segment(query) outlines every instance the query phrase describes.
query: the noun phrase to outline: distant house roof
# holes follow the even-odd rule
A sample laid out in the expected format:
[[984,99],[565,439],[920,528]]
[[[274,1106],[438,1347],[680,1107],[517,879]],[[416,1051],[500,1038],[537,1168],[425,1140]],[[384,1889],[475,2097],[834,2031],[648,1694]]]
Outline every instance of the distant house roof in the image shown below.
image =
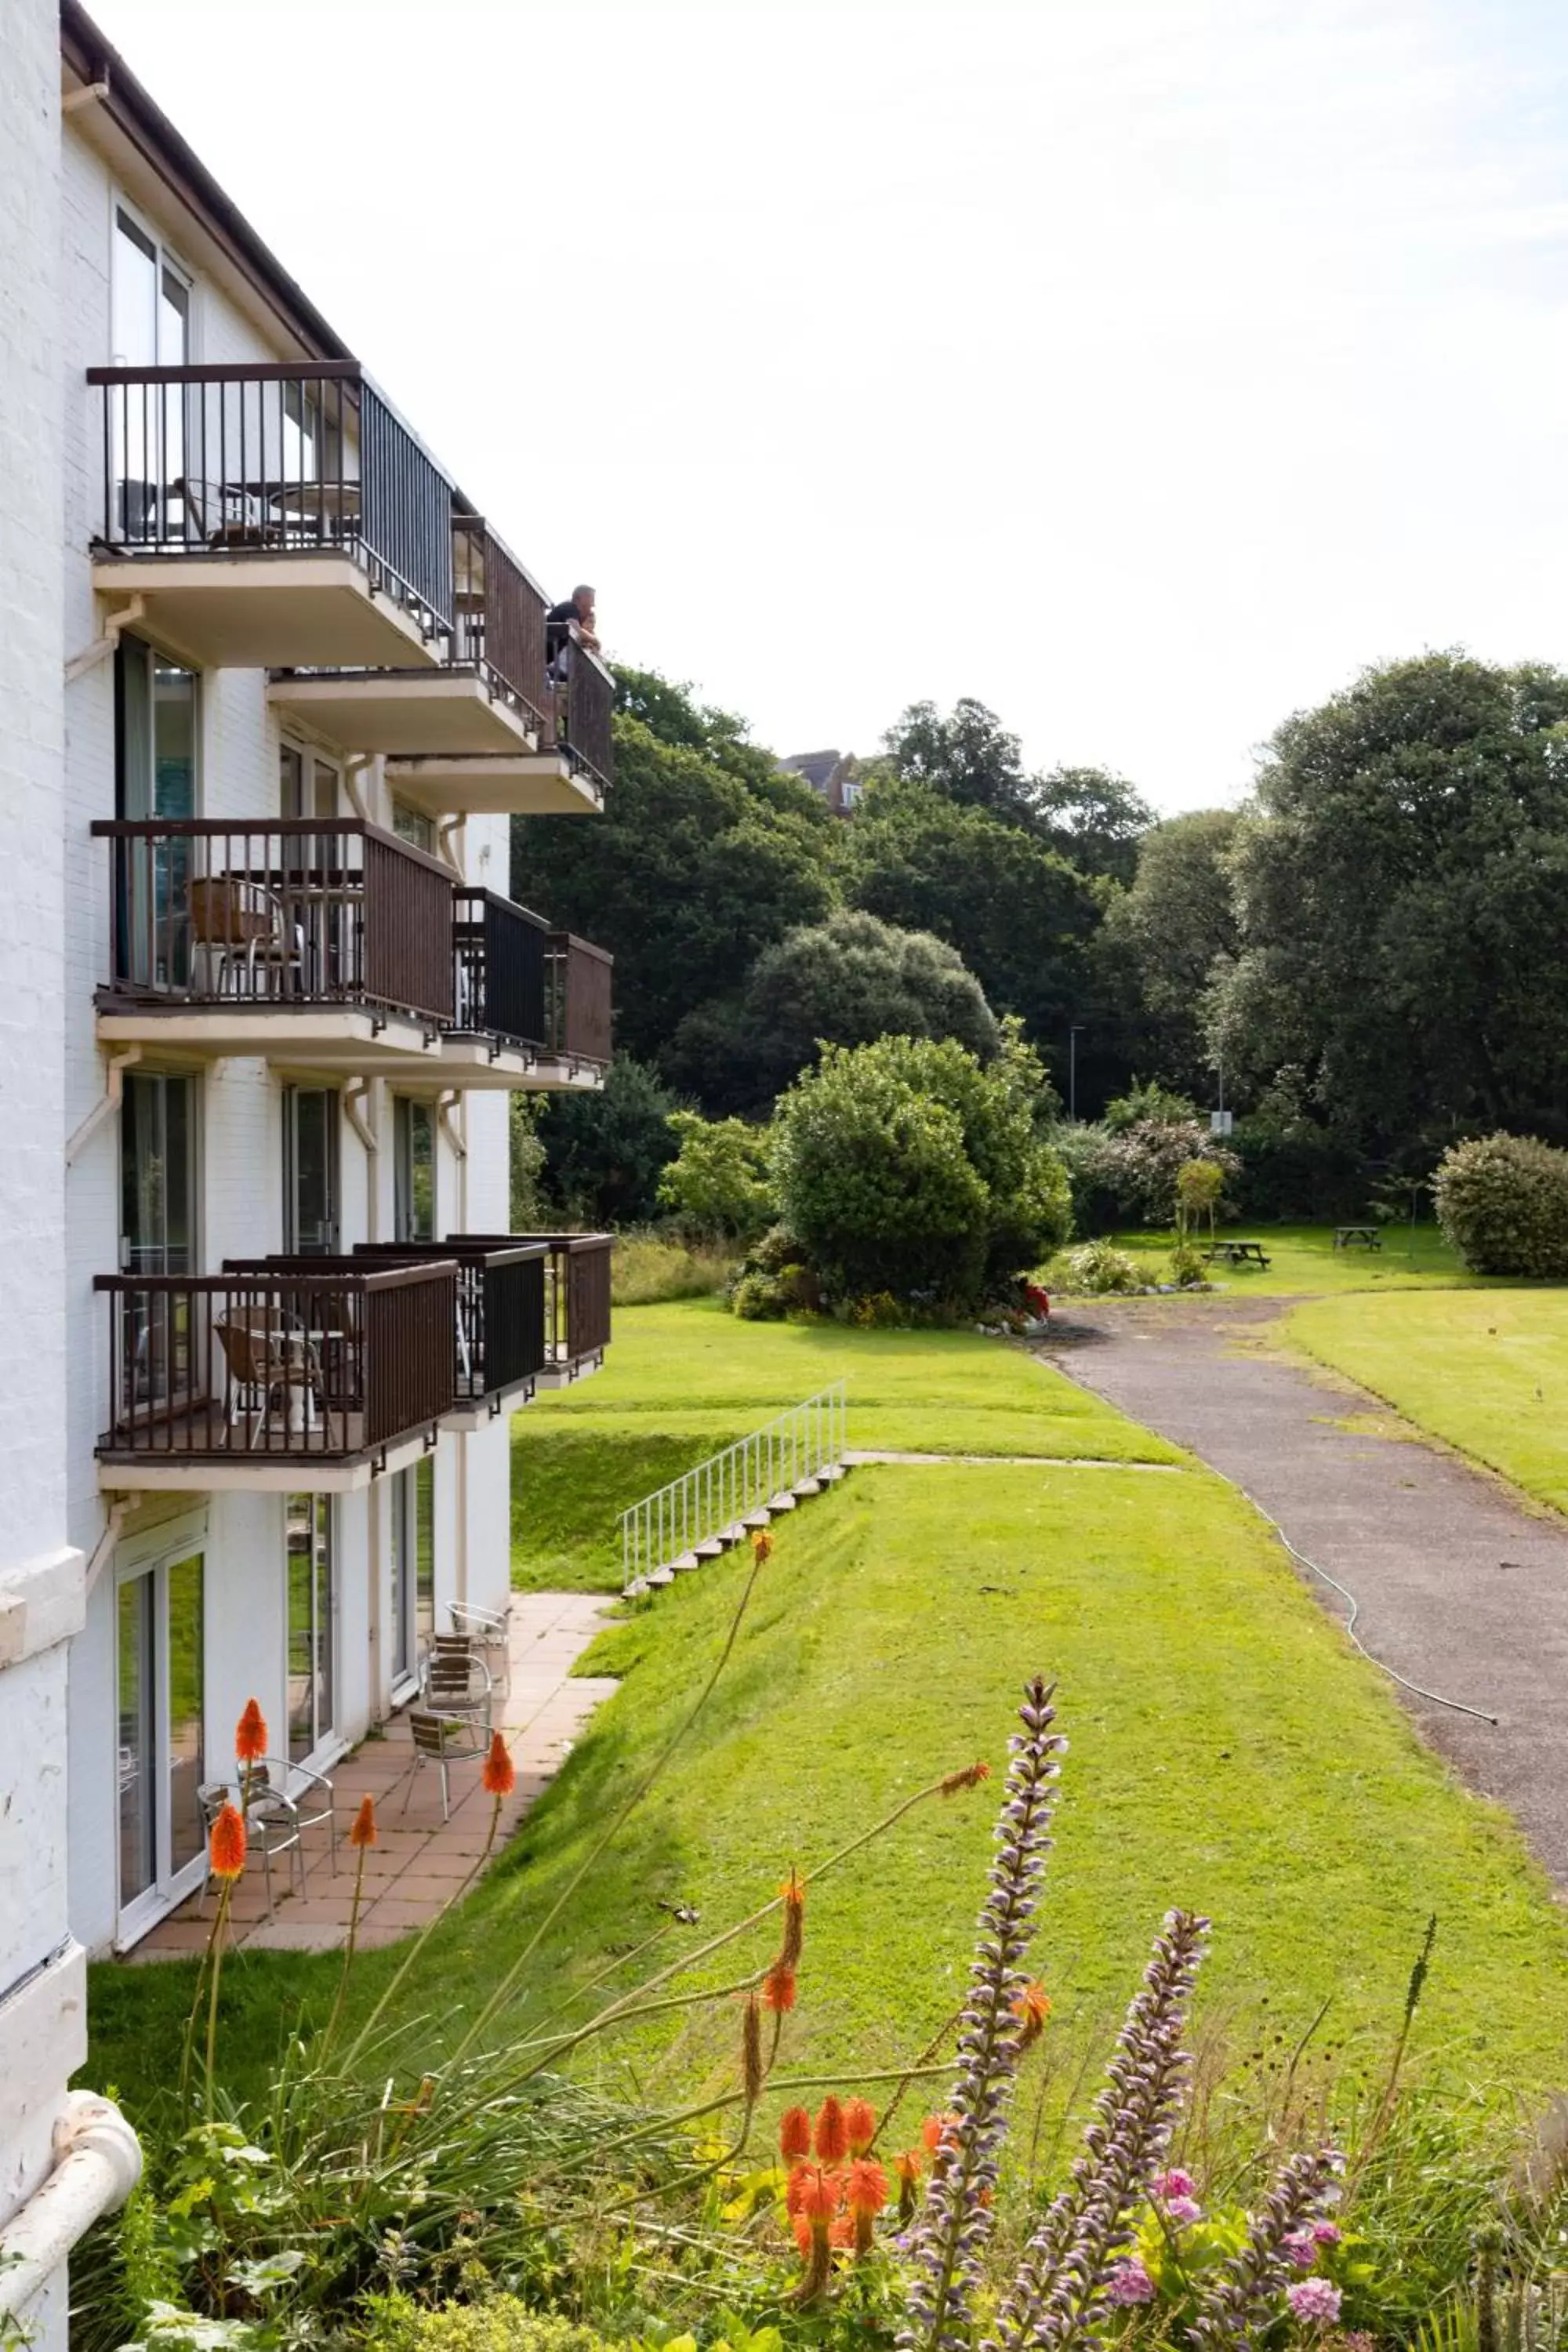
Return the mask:
[[858,795],[858,760],[853,753],[844,754],[835,749],[788,756],[778,763],[784,772],[799,776],[822,798],[835,814],[845,816],[852,809]]

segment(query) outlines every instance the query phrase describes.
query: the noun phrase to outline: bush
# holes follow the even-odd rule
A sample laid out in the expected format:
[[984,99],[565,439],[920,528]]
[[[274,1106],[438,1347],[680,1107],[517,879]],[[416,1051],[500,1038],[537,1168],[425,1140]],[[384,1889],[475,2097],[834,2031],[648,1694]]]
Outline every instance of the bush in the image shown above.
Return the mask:
[[1030,1105],[1006,1065],[986,1068],[957,1044],[889,1036],[858,1048],[826,1047],[819,1067],[805,1074],[778,1107],[774,1167],[781,1210],[827,1289],[839,1300],[879,1295],[968,1309],[1050,1254],[1068,1230],[1068,1195],[1061,1165],[1035,1132]]
[[761,1234],[773,1219],[774,1206],[770,1175],[767,1131],[734,1117],[709,1122],[694,1112],[678,1111],[671,1114],[668,1124],[679,1145],[677,1158],[662,1171],[658,1185],[659,1199],[693,1232],[746,1241]]
[[733,1255],[715,1245],[687,1242],[657,1234],[617,1234],[611,1257],[612,1302],[615,1307],[630,1307],[717,1295],[723,1289],[732,1269]]
[[435,2308],[422,2307],[408,2296],[392,2295],[383,2301],[369,2339],[382,2352],[608,2352],[605,2339],[592,2328],[554,2314],[536,2312],[513,2295],[501,2294],[476,2304],[449,2303]]
[[783,1320],[787,1313],[787,1302],[780,1276],[754,1270],[741,1276],[734,1284],[731,1298],[732,1312],[742,1320]]
[[564,1090],[548,1096],[539,1114],[538,1133],[545,1153],[545,1186],[552,1199],[569,1218],[586,1226],[600,1227],[647,1221],[658,1213],[660,1171],[675,1157],[679,1145],[668,1122],[679,1101],[651,1069],[626,1055],[618,1055],[609,1066],[602,1090]]
[[1132,1257],[1102,1239],[1084,1244],[1069,1252],[1067,1259],[1068,1277],[1073,1288],[1092,1295],[1129,1294],[1145,1287],[1142,1273]]
[[1167,1279],[1180,1288],[1207,1286],[1208,1267],[1199,1251],[1190,1241],[1184,1238],[1177,1242],[1171,1254]]
[[1194,1118],[1145,1118],[1114,1134],[1105,1126],[1058,1129],[1051,1139],[1066,1167],[1071,1189],[1074,1224],[1079,1231],[1089,1234],[1122,1229],[1172,1226],[1177,1215],[1177,1179],[1183,1167],[1196,1159],[1214,1162],[1230,1183],[1238,1174],[1239,1163],[1234,1152],[1214,1140],[1205,1126]]
[[1486,1275],[1561,1278],[1568,1275],[1568,1153],[1534,1139],[1499,1132],[1488,1138],[1468,1140],[1450,1149],[1438,1165],[1435,1185],[1438,1218],[1445,1235],[1469,1271]]

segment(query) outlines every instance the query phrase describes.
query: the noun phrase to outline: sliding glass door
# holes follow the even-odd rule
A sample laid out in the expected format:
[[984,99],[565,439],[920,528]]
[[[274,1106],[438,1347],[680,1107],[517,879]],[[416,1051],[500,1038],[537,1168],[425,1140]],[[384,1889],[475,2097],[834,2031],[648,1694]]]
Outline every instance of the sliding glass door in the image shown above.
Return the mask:
[[392,1606],[391,1640],[392,1675],[395,1690],[416,1675],[421,1653],[429,1646],[435,1628],[434,1460],[428,1456],[395,1475],[392,1495]]
[[336,1593],[332,1497],[326,1495],[293,1494],[286,1501],[289,1612],[289,1754],[291,1761],[306,1762],[331,1742],[335,1727],[334,1643]]
[[198,1795],[205,1780],[205,1554],[199,1547],[123,1568],[119,1574],[116,1612],[118,1724],[119,1891],[121,1940],[130,1940],[200,1878],[205,1842]]

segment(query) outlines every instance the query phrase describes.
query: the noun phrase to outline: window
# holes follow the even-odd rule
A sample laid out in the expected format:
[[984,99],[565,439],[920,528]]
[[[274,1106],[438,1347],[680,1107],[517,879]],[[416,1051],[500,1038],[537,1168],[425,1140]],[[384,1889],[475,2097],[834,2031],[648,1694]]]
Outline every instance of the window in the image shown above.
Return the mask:
[[392,1511],[392,1670],[394,1685],[405,1684],[416,1674],[420,1653],[432,1640],[435,1623],[434,1460],[428,1456],[395,1475]]
[[292,1494],[286,1498],[288,1589],[288,1654],[289,1757],[293,1763],[306,1760],[327,1743],[334,1728],[334,1628],[336,1592],[332,1497],[327,1495]]
[[284,1146],[284,1249],[290,1255],[335,1255],[340,1242],[339,1192],[340,1095],[334,1090],[287,1087],[283,1095]]
[[[110,276],[110,364],[134,368],[184,367],[190,361],[191,284],[188,275],[163,251],[157,237],[121,204],[116,206]],[[167,487],[184,475],[187,386],[177,383],[152,388],[149,398],[112,403],[116,445],[112,464],[120,511],[114,519],[121,535],[134,540],[160,537],[163,526],[174,524],[180,501],[170,497]]]
[[395,1194],[395,1239],[400,1242],[432,1241],[436,1232],[436,1181],[435,1112],[430,1103],[398,1096],[394,1104]]
[[148,1925],[182,1885],[198,1877],[205,1841],[197,1793],[205,1783],[205,1558],[200,1546],[120,1569],[116,1615],[116,1671],[118,1703],[119,1894],[122,1933]]
[[[122,635],[115,653],[116,816],[139,822],[191,819],[197,813],[198,675],[167,659],[142,638]],[[187,923],[190,840],[165,835],[121,840],[115,846],[118,978],[150,985],[183,985],[188,975],[189,939]]]
[[195,1271],[196,1081],[191,1077],[137,1071],[125,1076],[121,1112],[121,1231],[123,1270],[152,1276],[189,1275]]
[[396,837],[433,856],[437,852],[437,839],[435,821],[428,815],[395,798],[393,802],[393,830]]
[[286,742],[280,747],[279,764],[280,813],[285,819],[313,817],[331,819],[338,815],[339,772],[334,763]]

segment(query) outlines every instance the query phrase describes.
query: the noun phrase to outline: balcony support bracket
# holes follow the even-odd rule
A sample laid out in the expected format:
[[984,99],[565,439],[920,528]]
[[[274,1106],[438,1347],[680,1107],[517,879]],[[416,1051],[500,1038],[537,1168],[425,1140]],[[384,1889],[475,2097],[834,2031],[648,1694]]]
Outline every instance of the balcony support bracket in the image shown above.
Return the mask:
[[124,1072],[142,1059],[143,1049],[141,1044],[132,1044],[110,1054],[107,1066],[104,1094],[79,1125],[66,1143],[65,1159],[68,1167],[71,1165],[100,1126],[121,1107]]

